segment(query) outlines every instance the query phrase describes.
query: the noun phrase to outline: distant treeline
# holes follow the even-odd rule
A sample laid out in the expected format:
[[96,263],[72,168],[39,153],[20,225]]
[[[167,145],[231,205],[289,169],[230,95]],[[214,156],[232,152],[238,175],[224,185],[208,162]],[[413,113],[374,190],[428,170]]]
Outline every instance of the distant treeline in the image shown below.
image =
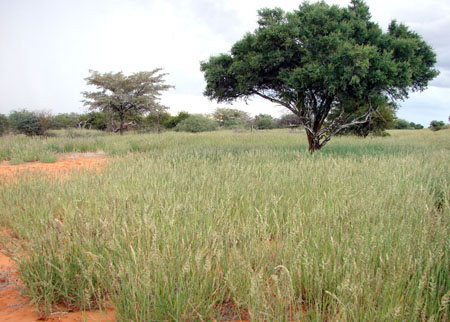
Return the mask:
[[[244,111],[228,108],[218,108],[211,114],[193,114],[186,112],[180,112],[176,115],[172,115],[166,111],[144,115],[135,114],[127,119],[125,125],[126,129],[142,132],[159,132],[167,130],[194,132],[211,131],[219,129],[250,130],[265,130],[279,128],[295,128],[300,126],[300,122],[297,116],[291,113],[275,118],[267,114],[260,114],[253,117]],[[75,113],[63,113],[54,115],[49,112],[39,111],[31,111],[23,109],[12,112],[7,116],[0,114],[0,135],[8,133],[20,133],[28,135],[43,135],[47,130],[70,129],[90,129],[113,132],[117,132],[119,128],[118,121],[110,111],[100,112],[90,112],[81,114]],[[424,129],[423,125],[396,118],[395,111],[389,110],[382,114],[374,116],[367,125],[351,128],[342,134],[351,134],[363,136],[370,134],[383,135],[387,129]],[[439,129],[445,126],[444,122],[434,121],[429,126],[433,129]]]

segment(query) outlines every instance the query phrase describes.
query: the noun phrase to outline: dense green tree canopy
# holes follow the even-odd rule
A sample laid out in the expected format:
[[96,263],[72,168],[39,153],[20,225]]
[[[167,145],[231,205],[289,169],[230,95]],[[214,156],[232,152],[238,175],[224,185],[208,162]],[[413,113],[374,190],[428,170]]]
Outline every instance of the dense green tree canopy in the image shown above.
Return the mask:
[[[320,149],[331,137],[347,127],[368,121],[373,112],[387,100],[391,102],[407,98],[409,92],[423,90],[438,73],[434,66],[436,61],[435,54],[428,44],[417,34],[404,25],[393,21],[385,33],[377,24],[372,22],[368,7],[363,1],[353,0],[347,8],[329,5],[324,2],[304,3],[295,12],[285,12],[279,8],[259,10],[258,28],[252,33],[248,33],[232,46],[230,53],[214,56],[200,65],[207,83],[204,95],[221,103],[258,96],[285,107],[298,116],[306,130],[311,152]],[[338,112],[332,122],[325,123],[329,114]],[[362,109],[367,110],[355,119],[354,114]]]
[[154,111],[160,111],[165,108],[159,104],[159,97],[162,91],[167,90],[173,86],[164,84],[163,77],[167,74],[160,74],[161,69],[157,68],[152,71],[148,71],[135,73],[129,76],[124,75],[122,72],[101,74],[96,71],[90,71],[91,75],[86,78],[87,84],[95,86],[98,91],[90,92],[84,92],[82,93],[85,98],[84,104],[89,106],[91,110],[110,111],[120,120],[120,125],[119,130],[121,135],[123,133],[124,123],[127,117],[133,117],[137,114],[143,114]]

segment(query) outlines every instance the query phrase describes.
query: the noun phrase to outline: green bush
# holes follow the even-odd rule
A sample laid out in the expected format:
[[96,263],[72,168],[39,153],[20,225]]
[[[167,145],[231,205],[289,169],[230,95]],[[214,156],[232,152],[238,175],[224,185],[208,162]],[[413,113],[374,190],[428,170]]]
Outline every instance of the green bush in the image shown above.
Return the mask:
[[181,122],[185,120],[191,116],[189,113],[181,111],[175,116],[170,116],[167,120],[163,122],[163,126],[170,129],[174,128]]
[[394,129],[409,129],[411,127],[409,122],[405,120],[401,119],[398,119],[394,120]]
[[73,113],[67,114],[69,113],[64,113],[56,115],[51,119],[51,129],[55,129],[72,128],[76,127],[79,122],[80,115]]
[[89,112],[91,113],[84,114],[79,117],[79,123],[81,128],[100,130],[106,130],[108,126],[108,116],[106,112]]
[[445,124],[443,121],[439,121],[433,120],[430,124],[430,129],[434,131],[436,131],[440,130],[444,128]]
[[39,135],[44,135],[45,131],[49,129],[51,124],[51,116],[44,112],[32,112],[24,109],[19,111],[13,111],[9,116],[9,120],[13,127],[16,132],[24,134],[28,136]]
[[243,129],[248,128],[248,125],[246,121],[242,119],[231,119],[233,120],[229,120],[223,123],[223,128],[230,129]]
[[272,116],[265,114],[260,114],[255,117],[255,127],[258,129],[272,129],[276,127],[276,125],[275,121]]
[[175,131],[179,131],[192,132],[194,133],[199,132],[212,131],[216,130],[218,126],[217,122],[206,117],[198,114],[199,115],[192,115],[182,121],[175,127]]
[[1,136],[7,132],[9,128],[9,123],[8,119],[5,115],[1,114],[0,115],[0,136]]
[[217,108],[212,115],[212,118],[218,122],[219,126],[230,129],[239,128],[243,128],[248,127],[248,122],[250,121],[250,117],[247,112],[236,109],[228,108]]

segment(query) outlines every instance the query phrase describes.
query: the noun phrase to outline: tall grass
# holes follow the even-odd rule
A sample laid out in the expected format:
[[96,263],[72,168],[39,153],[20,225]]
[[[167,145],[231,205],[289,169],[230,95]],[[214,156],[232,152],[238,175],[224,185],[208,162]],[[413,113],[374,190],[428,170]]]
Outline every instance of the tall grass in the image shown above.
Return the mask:
[[252,321],[324,321],[389,321],[448,320],[450,298],[450,137],[448,132],[415,131],[395,132],[388,138],[359,139],[348,137],[335,139],[321,152],[309,156],[303,136],[282,131],[253,133],[230,133],[135,135],[78,139],[50,139],[44,143],[24,140],[11,145],[12,150],[21,144],[63,146],[70,141],[76,151],[79,144],[102,149],[113,156],[101,174],[77,173],[69,180],[54,181],[43,176],[0,187],[0,222],[20,236],[23,251],[18,259],[20,272],[28,294],[32,296],[44,314],[50,313],[56,303],[74,308],[95,309],[113,303],[120,321],[222,321],[250,317]]

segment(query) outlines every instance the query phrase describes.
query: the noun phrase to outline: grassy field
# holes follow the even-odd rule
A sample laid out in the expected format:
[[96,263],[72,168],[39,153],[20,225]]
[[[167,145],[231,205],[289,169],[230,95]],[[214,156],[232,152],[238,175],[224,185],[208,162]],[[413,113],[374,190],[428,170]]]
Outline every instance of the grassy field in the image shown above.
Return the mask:
[[197,134],[167,133],[159,134],[99,135],[91,133],[40,139],[17,137],[0,138],[0,159],[21,162],[65,152],[105,151],[111,160],[100,174],[84,173],[76,174],[69,180],[55,181],[44,176],[19,180],[17,184],[4,184],[0,189],[0,224],[13,230],[21,247],[17,250],[20,274],[26,288],[44,314],[49,314],[56,303],[79,309],[95,309],[113,304],[120,321],[220,321],[250,317],[252,321],[448,321],[450,297],[450,131],[393,131],[391,137],[362,139],[353,137],[334,138],[320,153],[309,155],[304,133],[290,133],[285,130],[252,133],[217,132]]

